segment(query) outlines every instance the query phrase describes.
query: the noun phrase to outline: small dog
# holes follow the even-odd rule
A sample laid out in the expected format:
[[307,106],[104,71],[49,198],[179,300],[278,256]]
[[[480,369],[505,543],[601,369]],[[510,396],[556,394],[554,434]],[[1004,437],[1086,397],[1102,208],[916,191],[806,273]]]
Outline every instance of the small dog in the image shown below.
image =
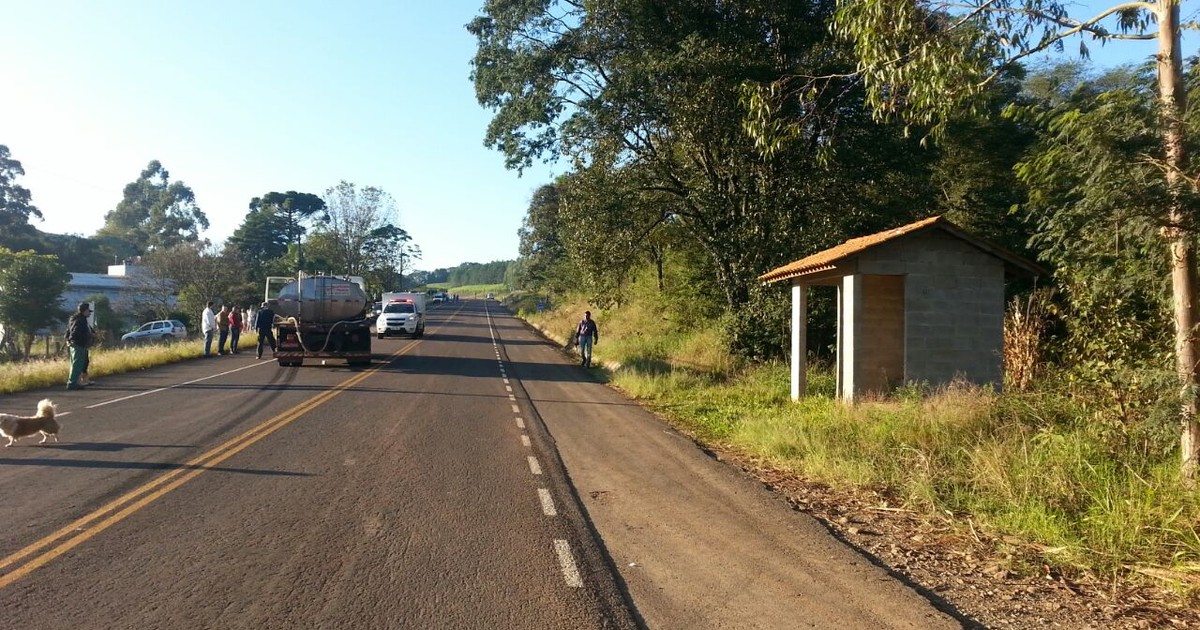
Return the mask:
[[58,442],[59,425],[55,419],[56,407],[50,399],[43,399],[38,403],[36,416],[26,417],[0,413],[0,435],[9,439],[5,447],[12,446],[16,440],[39,433],[43,436],[40,443],[44,443],[48,437],[54,437],[54,441]]

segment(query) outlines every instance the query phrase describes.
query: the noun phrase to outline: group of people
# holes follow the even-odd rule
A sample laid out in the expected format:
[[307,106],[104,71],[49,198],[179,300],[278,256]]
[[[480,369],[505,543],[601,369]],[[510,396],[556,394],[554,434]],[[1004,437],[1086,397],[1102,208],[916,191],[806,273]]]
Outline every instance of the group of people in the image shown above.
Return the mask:
[[[261,359],[265,344],[270,346],[272,353],[277,349],[273,331],[275,315],[268,302],[263,302],[257,312],[253,311],[248,307],[243,309],[222,305],[219,311],[214,311],[215,301],[209,301],[201,316],[204,342],[204,357],[212,356],[212,345],[215,333],[217,340],[217,355],[238,354],[240,350],[239,343],[242,332],[256,331],[258,336],[256,358]],[[225,351],[228,340],[229,350]]]
[[[273,331],[275,315],[268,302],[263,302],[258,310],[231,308],[225,304],[219,311],[214,311],[215,302],[209,301],[202,314],[202,330],[204,341],[204,357],[210,357],[215,333],[217,340],[217,355],[227,355],[225,343],[229,342],[228,354],[238,354],[240,337],[243,331],[255,330],[258,336],[256,358],[261,359],[265,344],[274,353],[277,347]],[[70,359],[70,369],[66,388],[70,390],[81,389],[91,384],[87,374],[89,362],[88,348],[93,344],[94,334],[89,319],[92,312],[90,303],[82,302],[68,320],[66,336]],[[575,329],[574,340],[578,346],[583,367],[591,367],[592,346],[598,342],[599,329],[588,310]]]

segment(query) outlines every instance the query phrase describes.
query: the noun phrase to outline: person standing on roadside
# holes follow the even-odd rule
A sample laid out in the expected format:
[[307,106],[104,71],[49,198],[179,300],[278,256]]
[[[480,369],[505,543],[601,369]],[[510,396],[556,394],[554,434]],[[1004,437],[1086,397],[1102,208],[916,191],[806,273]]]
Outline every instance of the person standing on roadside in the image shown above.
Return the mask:
[[214,302],[210,300],[202,313],[202,331],[204,339],[204,356],[207,357],[211,356],[211,348],[213,340],[213,335],[217,328],[217,320],[213,308]]
[[229,313],[230,354],[238,354],[239,350],[238,346],[243,323],[242,316],[242,311],[239,307],[233,306]]
[[258,334],[256,359],[261,359],[264,347],[264,342],[268,343],[273,353],[276,351],[276,342],[273,332],[273,327],[275,314],[270,307],[269,302],[263,301],[255,319],[255,328]]
[[581,364],[585,367],[591,367],[592,352],[592,348],[594,344],[598,343],[598,327],[595,322],[591,317],[590,311],[585,311],[584,319],[579,322],[575,334],[581,358]]
[[230,326],[229,309],[228,305],[223,305],[216,316],[217,320],[218,336],[218,355],[226,355],[225,345],[228,339]]
[[82,374],[86,371],[88,363],[88,349],[92,342],[92,333],[88,318],[91,314],[90,303],[84,302],[78,305],[77,312],[69,318],[66,336],[69,349],[70,369],[66,386],[66,390],[76,390],[84,388],[80,380]]

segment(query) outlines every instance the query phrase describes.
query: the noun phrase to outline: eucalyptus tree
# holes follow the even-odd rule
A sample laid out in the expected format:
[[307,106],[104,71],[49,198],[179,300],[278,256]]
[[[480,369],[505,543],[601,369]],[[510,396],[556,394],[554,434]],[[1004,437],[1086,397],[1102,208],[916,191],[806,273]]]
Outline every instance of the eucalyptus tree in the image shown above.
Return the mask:
[[[545,0],[536,3],[486,2],[482,14],[467,26],[479,41],[472,74],[480,104],[495,110],[484,142],[504,153],[507,166],[520,170],[537,160],[565,158],[579,171],[622,173],[649,199],[671,198],[669,215],[705,252],[724,307],[734,317],[726,322],[731,348],[745,354],[773,353],[750,334],[762,327],[754,318],[765,309],[747,307],[756,277],[771,266],[840,238],[850,224],[874,222],[886,210],[872,206],[871,188],[897,187],[904,178],[859,170],[855,161],[830,161],[827,147],[835,143],[859,144],[875,155],[896,155],[897,141],[875,127],[854,100],[835,88],[814,95],[807,107],[802,139],[765,158],[742,128],[742,84],[749,80],[770,83],[801,66],[822,75],[850,70],[847,57],[838,53],[824,24],[833,12],[833,1],[802,3],[785,0],[760,0],[735,3],[698,3],[681,0],[613,0],[585,3]],[[916,210],[894,206],[904,216]],[[905,168],[913,162],[896,160]]]
[[0,232],[9,233],[28,225],[30,217],[43,218],[40,210],[33,205],[31,191],[16,183],[17,178],[25,174],[22,164],[11,156],[9,148],[0,143]]
[[200,232],[209,227],[209,222],[203,211],[196,205],[193,190],[181,181],[171,181],[169,173],[158,160],[152,160],[141,173],[137,180],[125,186],[122,199],[115,208],[104,215],[105,222],[95,236],[107,239],[114,248],[113,254],[122,258],[176,245],[201,241]]
[[[1195,208],[1189,198],[1195,186],[1195,170],[1189,154],[1185,121],[1188,94],[1184,83],[1179,0],[1149,0],[1116,4],[1084,19],[1071,16],[1065,4],[1051,0],[917,0],[909,3],[889,0],[842,0],[835,21],[835,31],[852,43],[858,62],[857,72],[866,86],[869,104],[880,117],[897,116],[917,125],[929,125],[934,137],[945,131],[945,123],[964,114],[979,113],[988,87],[1012,65],[1042,50],[1062,49],[1068,38],[1085,35],[1096,41],[1157,39],[1156,70],[1156,105],[1152,133],[1157,140],[1152,150],[1136,159],[1152,165],[1166,195],[1153,218],[1167,245],[1173,297],[1176,370],[1180,386],[1182,474],[1192,480],[1200,470],[1200,424],[1196,417],[1200,403],[1200,342],[1197,338],[1197,272]],[[758,121],[770,120],[771,88],[758,89]],[[758,129],[770,131],[779,125],[760,124]],[[1086,43],[1081,43],[1081,53],[1087,54]],[[769,132],[760,135],[770,144]]]

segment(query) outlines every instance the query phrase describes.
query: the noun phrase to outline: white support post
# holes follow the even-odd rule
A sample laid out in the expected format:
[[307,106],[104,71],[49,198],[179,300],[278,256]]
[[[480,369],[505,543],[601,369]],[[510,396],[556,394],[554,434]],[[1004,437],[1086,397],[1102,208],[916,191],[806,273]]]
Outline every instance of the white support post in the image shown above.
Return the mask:
[[855,274],[843,277],[839,293],[839,364],[839,394],[843,400],[852,401],[856,398],[856,331],[860,324],[862,315],[862,275]]
[[807,367],[806,346],[806,287],[795,282],[792,287],[791,338],[791,398],[794,402],[806,395],[806,371]]

